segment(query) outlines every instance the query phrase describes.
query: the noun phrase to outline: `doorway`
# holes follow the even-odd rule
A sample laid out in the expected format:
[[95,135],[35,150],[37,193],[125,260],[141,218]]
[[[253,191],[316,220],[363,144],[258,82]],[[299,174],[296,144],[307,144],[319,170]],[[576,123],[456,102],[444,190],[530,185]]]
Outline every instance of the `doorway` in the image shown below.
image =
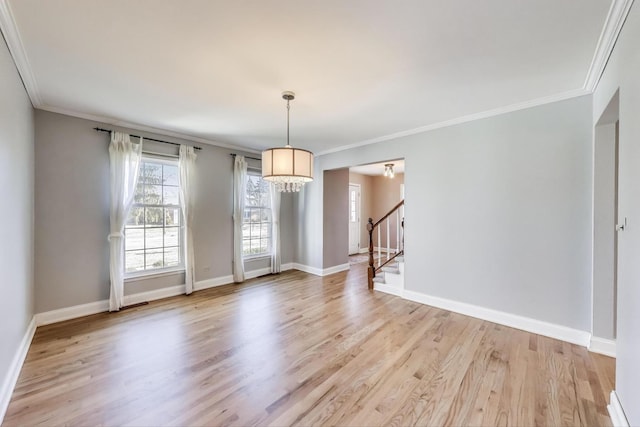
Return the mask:
[[361,196],[360,185],[351,183],[349,185],[349,213],[348,211],[349,219],[349,255],[355,254],[359,253],[360,247],[360,228],[361,224],[360,220],[361,214],[361,202],[360,200]]
[[618,234],[617,224],[621,223],[618,212],[618,182],[619,144],[618,139],[619,117],[619,94],[616,92],[594,128],[594,174],[593,213],[594,217],[593,244],[592,337],[591,347],[597,347],[597,351],[614,356],[615,350],[617,307]]

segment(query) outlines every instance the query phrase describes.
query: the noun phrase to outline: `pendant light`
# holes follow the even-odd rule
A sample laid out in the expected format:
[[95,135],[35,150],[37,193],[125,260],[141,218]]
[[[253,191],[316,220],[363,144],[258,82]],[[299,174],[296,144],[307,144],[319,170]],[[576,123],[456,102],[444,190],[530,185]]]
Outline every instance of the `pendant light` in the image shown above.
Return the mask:
[[295,98],[295,94],[289,90],[282,93],[282,98],[286,100],[287,104],[287,144],[283,147],[266,149],[262,153],[262,176],[264,180],[274,183],[278,192],[299,192],[305,183],[313,181],[313,164],[314,158],[313,153],[307,150],[290,147],[289,138],[289,120],[290,102]]
[[393,178],[395,174],[393,168],[394,164],[390,163],[386,164],[385,163],[385,167],[384,176],[386,177]]

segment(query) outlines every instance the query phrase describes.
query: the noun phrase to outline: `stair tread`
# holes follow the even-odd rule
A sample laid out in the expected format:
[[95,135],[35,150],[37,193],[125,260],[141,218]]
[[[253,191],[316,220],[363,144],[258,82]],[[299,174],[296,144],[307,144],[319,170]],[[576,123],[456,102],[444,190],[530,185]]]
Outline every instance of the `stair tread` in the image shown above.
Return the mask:
[[382,276],[377,276],[373,278],[373,282],[377,283],[381,283],[384,284],[385,282],[384,277]]
[[383,271],[386,273],[396,274],[400,274],[400,271],[398,267],[383,267],[382,270]]

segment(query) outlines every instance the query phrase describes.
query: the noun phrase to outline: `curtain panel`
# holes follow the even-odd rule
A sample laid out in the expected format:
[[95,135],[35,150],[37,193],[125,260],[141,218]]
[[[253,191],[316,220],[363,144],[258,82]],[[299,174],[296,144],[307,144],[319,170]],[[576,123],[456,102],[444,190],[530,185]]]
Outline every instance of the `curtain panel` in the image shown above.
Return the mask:
[[128,134],[112,131],[109,149],[110,167],[110,232],[108,236],[110,247],[110,294],[109,307],[110,311],[118,311],[123,306],[124,292],[124,227],[133,202],[141,163],[142,137],[139,144],[132,143]]
[[271,273],[280,273],[281,269],[280,228],[280,214],[281,194],[277,189],[275,184],[271,183],[269,188],[270,190],[270,197],[272,217],[271,232],[272,243],[271,260],[271,265],[270,269]]
[[243,247],[242,230],[245,202],[246,183],[247,173],[247,163],[244,157],[236,154],[234,164],[234,171],[233,178],[234,186],[233,209],[233,278],[234,282],[239,283],[244,281]]
[[194,192],[193,188],[195,184],[195,164],[196,156],[194,148],[190,146],[181,145],[179,151],[179,199],[184,221],[183,236],[184,245],[183,252],[185,271],[185,282],[186,294],[191,294],[194,288],[195,272],[193,237],[193,218]]

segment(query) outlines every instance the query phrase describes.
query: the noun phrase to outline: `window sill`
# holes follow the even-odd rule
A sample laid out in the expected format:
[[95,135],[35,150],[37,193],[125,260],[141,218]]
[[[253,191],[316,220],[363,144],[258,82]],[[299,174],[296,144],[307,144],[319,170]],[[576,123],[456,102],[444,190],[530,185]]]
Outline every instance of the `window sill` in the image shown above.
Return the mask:
[[178,274],[186,272],[184,267],[179,267],[177,268],[167,269],[150,271],[148,272],[142,272],[132,273],[125,275],[124,280],[125,283],[134,281],[150,279],[160,277]]
[[250,261],[266,259],[270,259],[272,255],[270,254],[258,254],[260,255],[255,255],[247,256],[243,257],[243,261]]

